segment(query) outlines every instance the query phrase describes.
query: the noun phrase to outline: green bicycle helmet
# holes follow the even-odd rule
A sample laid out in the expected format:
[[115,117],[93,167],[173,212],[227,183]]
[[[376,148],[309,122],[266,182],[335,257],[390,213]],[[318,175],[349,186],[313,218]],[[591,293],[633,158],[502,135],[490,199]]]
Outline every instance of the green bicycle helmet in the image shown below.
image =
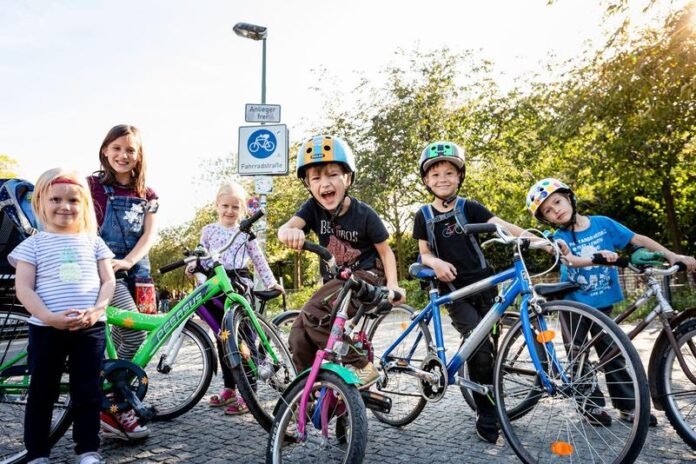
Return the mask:
[[356,167],[353,153],[350,147],[343,139],[329,135],[318,135],[308,139],[300,146],[297,157],[296,173],[298,178],[305,180],[306,169],[309,167],[332,162],[341,164],[351,173],[351,184],[355,179]]
[[419,162],[419,167],[421,178],[424,178],[429,168],[434,164],[441,161],[447,161],[456,166],[460,173],[463,182],[465,174],[465,159],[464,150],[455,143],[448,141],[439,141],[428,144],[422,152]]

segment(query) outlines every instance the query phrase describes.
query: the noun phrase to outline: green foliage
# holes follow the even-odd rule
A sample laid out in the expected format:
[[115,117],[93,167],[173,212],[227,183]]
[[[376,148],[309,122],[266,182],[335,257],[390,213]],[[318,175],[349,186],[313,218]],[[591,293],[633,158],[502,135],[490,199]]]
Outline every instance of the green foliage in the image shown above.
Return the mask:
[[[16,178],[16,169],[18,165],[17,161],[8,155],[6,154],[0,154],[0,178]],[[32,178],[30,181],[34,181]]]

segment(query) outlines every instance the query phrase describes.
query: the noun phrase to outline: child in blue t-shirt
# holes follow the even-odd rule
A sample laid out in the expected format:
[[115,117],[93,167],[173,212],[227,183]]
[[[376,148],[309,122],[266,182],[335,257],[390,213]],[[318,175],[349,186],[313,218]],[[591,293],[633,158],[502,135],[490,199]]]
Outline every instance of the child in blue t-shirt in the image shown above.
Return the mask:
[[[577,213],[575,194],[569,186],[557,179],[547,178],[538,182],[530,189],[526,199],[526,205],[531,214],[540,221],[557,228],[554,234],[555,239],[564,241],[568,246],[570,252],[562,258],[561,280],[576,283],[580,288],[565,298],[584,303],[595,308],[610,316],[613,305],[624,299],[616,267],[592,264],[593,254],[600,253],[610,262],[614,262],[618,257],[616,250],[622,250],[630,244],[636,246],[663,253],[670,263],[683,262],[690,272],[696,270],[696,260],[692,257],[676,254],[648,237],[635,233],[615,220],[604,216],[586,216]],[[611,418],[604,409],[604,400],[598,388],[591,396],[597,407],[585,413],[593,425],[610,425]],[[613,369],[608,365],[606,369],[610,392],[613,398],[632,398],[632,390],[622,391],[623,382],[615,372],[624,372],[618,365]],[[632,409],[627,405],[616,405],[622,420],[633,421]],[[655,426],[657,422],[655,417],[651,415],[650,425]]]

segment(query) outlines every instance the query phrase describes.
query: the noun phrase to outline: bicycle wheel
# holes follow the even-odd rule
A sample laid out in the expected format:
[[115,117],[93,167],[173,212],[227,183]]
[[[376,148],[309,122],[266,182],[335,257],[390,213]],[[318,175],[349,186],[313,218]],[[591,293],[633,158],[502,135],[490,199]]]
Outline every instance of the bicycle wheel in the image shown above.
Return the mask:
[[272,320],[272,322],[276,327],[278,332],[286,346],[288,346],[288,340],[291,328],[295,321],[300,315],[300,311],[296,310],[287,310],[275,316]]
[[[266,463],[279,464],[283,462],[296,463],[340,463],[344,464],[361,463],[364,457],[367,444],[368,425],[365,407],[358,391],[354,386],[346,384],[341,377],[332,372],[321,370],[311,390],[305,413],[306,428],[304,437],[299,437],[297,424],[300,412],[300,403],[306,383],[306,378],[294,386],[283,395],[269,436],[266,454]],[[326,434],[322,432],[322,414],[325,410],[328,423],[324,422]]]
[[[234,314],[232,327],[229,331],[236,345],[241,362],[236,368],[232,369],[232,374],[240,393],[257,422],[267,431],[271,429],[273,418],[273,411],[276,404],[287,387],[296,376],[296,371],[290,354],[283,341],[271,324],[257,314],[254,314],[270,346],[270,352],[263,343],[261,338],[254,328],[254,324],[244,309],[239,307],[229,309]],[[226,328],[230,318],[226,316],[224,324]]]
[[[680,364],[675,352],[670,344],[665,343],[658,359],[660,360],[657,369],[657,395],[662,398],[665,413],[670,423],[680,436],[691,448],[696,449],[696,385],[686,375]],[[687,319],[674,328],[673,331],[679,351],[683,357],[686,365],[692,374],[696,374],[696,319]]]
[[199,325],[192,321],[187,321],[180,336],[180,344],[174,359],[167,359],[166,347],[168,340],[158,350],[145,368],[149,378],[147,398],[148,403],[154,404],[157,411],[153,420],[169,420],[185,413],[195,406],[206,392],[211,382],[213,372],[216,368],[216,352],[212,342],[207,334]]
[[[382,366],[380,361],[375,363],[384,373],[384,379],[377,383],[375,388],[381,393],[391,398],[392,406],[389,414],[372,410],[373,415],[380,421],[394,426],[404,426],[415,420],[425,407],[426,400],[421,393],[420,380],[403,369],[410,366],[421,369],[423,361],[428,354],[428,347],[431,346],[429,329],[423,322],[413,330],[392,350],[390,360],[395,363],[388,366]],[[373,347],[376,362],[389,347],[410,324],[414,312],[410,307],[402,305],[393,307],[391,311],[379,317],[371,324],[368,337]],[[396,366],[397,360],[402,366]]]
[[[3,369],[0,373],[0,428],[0,463],[6,464],[24,462],[26,454],[23,442],[24,421],[26,404],[30,377],[26,369],[26,357],[22,354],[26,353],[28,342],[28,326],[29,314],[14,309],[0,311],[0,365]],[[52,419],[49,434],[49,442],[52,447],[65,433],[72,422],[71,405],[70,395],[62,389],[59,397],[54,405]],[[68,377],[66,373],[61,380],[67,389]]]
[[[502,430],[511,447],[523,462],[599,462],[632,463],[639,454],[647,436],[650,406],[646,377],[638,354],[623,331],[607,316],[590,307],[572,302],[554,301],[543,305],[543,315],[530,314],[533,332],[537,340],[547,340],[545,344],[534,342],[541,364],[553,387],[553,393],[538,388],[530,356],[518,356],[520,345],[524,343],[520,321],[513,326],[503,340],[495,365],[494,378],[494,394]],[[528,399],[530,389],[535,399],[526,409],[524,416],[515,420],[507,414],[507,410],[519,405],[520,398]],[[631,423],[620,420],[618,411],[631,409],[635,410],[635,420]],[[610,400],[603,399],[606,393]]]

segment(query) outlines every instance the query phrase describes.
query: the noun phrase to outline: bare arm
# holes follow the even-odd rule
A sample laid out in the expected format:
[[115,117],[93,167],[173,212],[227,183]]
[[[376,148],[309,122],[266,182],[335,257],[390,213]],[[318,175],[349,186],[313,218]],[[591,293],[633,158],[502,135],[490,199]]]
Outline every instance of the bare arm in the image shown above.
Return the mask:
[[634,245],[644,247],[652,251],[658,252],[662,252],[671,264],[672,266],[677,262],[683,262],[687,267],[689,271],[696,271],[696,260],[692,257],[684,255],[679,255],[673,252],[654,240],[646,236],[638,234],[635,234],[630,242]]
[[392,302],[396,304],[405,301],[406,293],[404,289],[398,286],[398,278],[396,266],[396,260],[393,252],[385,240],[374,245],[379,255],[383,265],[386,279],[386,286],[391,290],[397,291],[403,296],[400,300]]
[[[495,216],[490,219],[486,222],[496,224],[502,227],[512,234],[514,237],[519,237],[525,230],[516,225],[503,220],[496,216]],[[562,255],[567,255],[570,251],[565,242],[559,239],[558,243],[561,249]],[[544,250],[550,254],[554,253],[553,247],[549,245],[548,247],[543,247]],[[530,241],[535,242],[543,239],[536,237],[530,237]]]
[[435,256],[431,251],[426,240],[418,240],[418,241],[422,264],[426,265],[434,270],[439,281],[450,282],[454,280],[457,274],[455,266],[451,263],[445,261]]
[[306,224],[304,220],[297,216],[294,216],[279,228],[278,233],[278,238],[280,242],[293,249],[301,250],[305,239],[305,235],[303,229]]
[[115,281],[114,272],[112,268],[111,259],[103,259],[98,261],[98,269],[101,285],[94,307],[84,311],[82,317],[82,323],[84,328],[93,326],[105,312],[106,307],[112,298],[115,286]]

